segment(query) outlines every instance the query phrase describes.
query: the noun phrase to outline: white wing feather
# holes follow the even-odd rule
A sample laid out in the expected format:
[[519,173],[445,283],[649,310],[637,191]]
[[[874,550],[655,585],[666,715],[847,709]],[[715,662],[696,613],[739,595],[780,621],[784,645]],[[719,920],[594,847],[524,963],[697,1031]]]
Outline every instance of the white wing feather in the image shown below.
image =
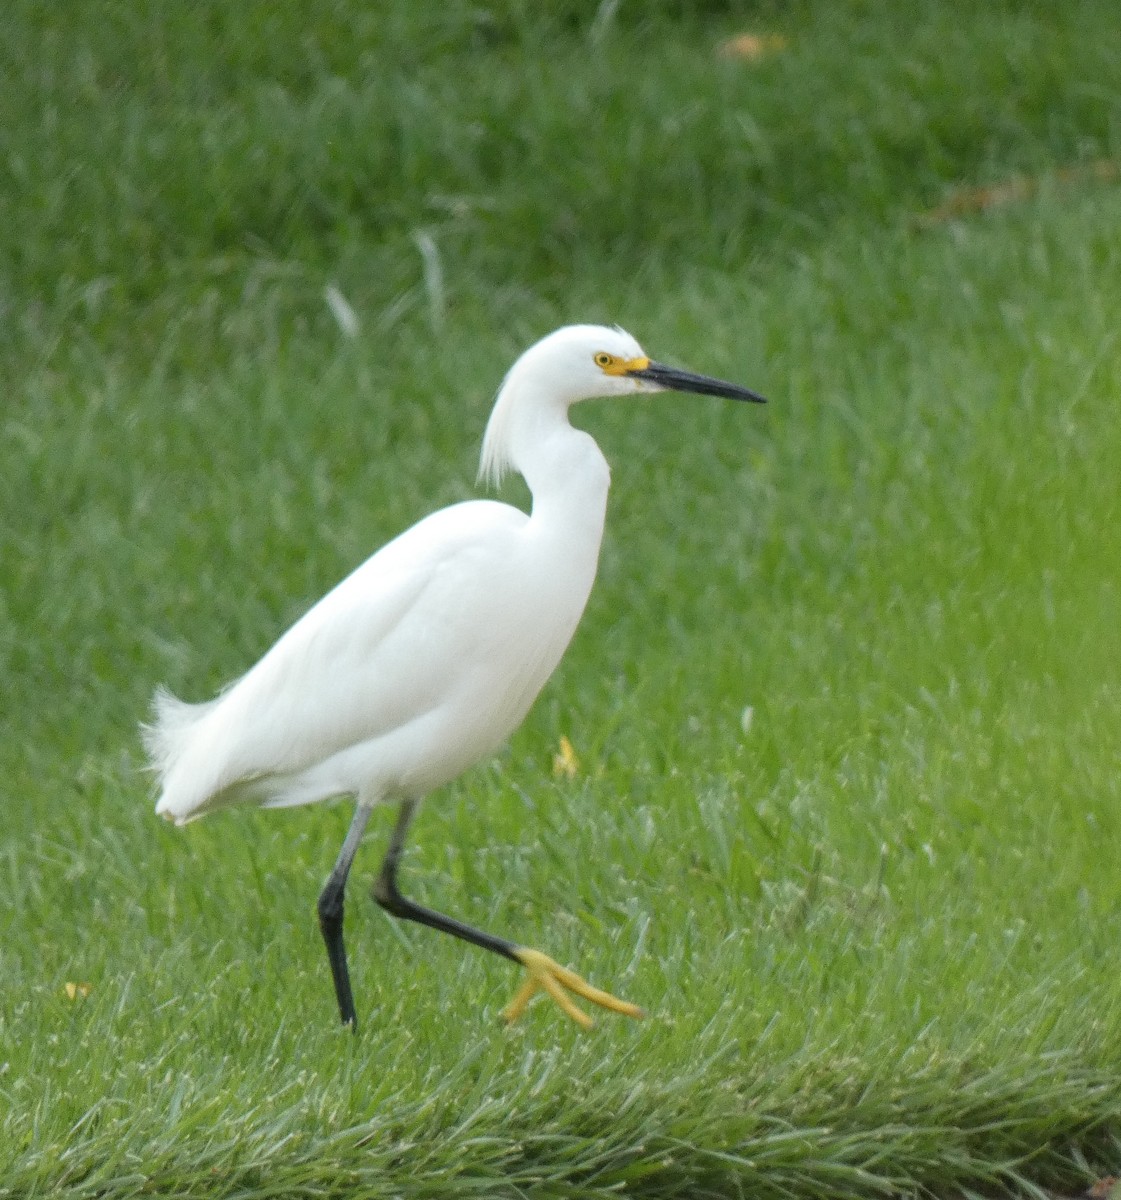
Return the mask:
[[516,509],[490,501],[470,501],[433,514],[378,551],[294,624],[254,667],[208,704],[187,705],[164,692],[156,694],[154,721],[144,737],[164,790],[156,810],[180,823],[213,808],[250,799],[260,803],[300,803],[324,797],[313,789],[286,797],[280,784],[354,747],[375,742],[447,704],[499,651],[503,622],[514,617],[504,606],[510,593],[500,585],[528,517]]

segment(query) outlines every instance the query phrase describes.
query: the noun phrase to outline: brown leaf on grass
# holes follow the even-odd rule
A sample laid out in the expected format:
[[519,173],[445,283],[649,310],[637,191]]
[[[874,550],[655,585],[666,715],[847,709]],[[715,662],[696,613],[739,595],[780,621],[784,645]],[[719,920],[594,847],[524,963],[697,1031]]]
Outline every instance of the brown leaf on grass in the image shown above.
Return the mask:
[[718,46],[717,53],[722,58],[735,59],[756,62],[787,47],[789,39],[779,34],[758,34],[744,33],[725,40]]
[[553,757],[553,776],[573,779],[579,771],[580,765],[579,760],[570,741],[567,736],[561,735],[558,752]]
[[1035,176],[1021,175],[1015,176],[1001,183],[985,187],[961,187],[952,192],[942,204],[915,218],[920,226],[928,227],[1026,199],[1036,194],[1045,183],[1052,180],[1065,184],[1078,184],[1088,182],[1111,182],[1121,178],[1121,164],[1114,160],[1104,159],[1059,168],[1053,175]]
[[1105,1176],[1095,1181],[1090,1187],[1076,1195],[1049,1191],[1046,1194],[1050,1200],[1121,1200],[1121,1180],[1114,1176]]

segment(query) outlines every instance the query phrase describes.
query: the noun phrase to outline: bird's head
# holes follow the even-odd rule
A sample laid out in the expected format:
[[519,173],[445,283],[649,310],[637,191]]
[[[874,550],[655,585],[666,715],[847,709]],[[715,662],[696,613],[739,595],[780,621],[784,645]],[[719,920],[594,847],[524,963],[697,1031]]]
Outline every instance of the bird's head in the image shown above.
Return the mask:
[[723,381],[653,362],[634,338],[621,328],[593,325],[573,325],[558,329],[529,348],[512,368],[511,375],[523,376],[539,394],[551,394],[565,404],[587,399],[663,391],[690,392],[761,403],[764,399],[752,391]]
[[666,391],[688,392],[762,403],[763,397],[740,386],[652,361],[633,337],[618,327],[578,325],[562,327],[531,346],[514,364],[501,387],[484,436],[480,475],[496,484],[509,466],[525,471],[521,463],[534,439],[540,438],[540,420],[587,399]]

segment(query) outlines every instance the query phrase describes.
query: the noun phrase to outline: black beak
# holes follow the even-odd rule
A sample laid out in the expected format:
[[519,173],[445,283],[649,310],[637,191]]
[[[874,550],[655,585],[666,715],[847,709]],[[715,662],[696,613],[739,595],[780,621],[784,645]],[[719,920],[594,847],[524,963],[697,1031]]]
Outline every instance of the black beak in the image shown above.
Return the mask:
[[626,372],[629,376],[650,381],[668,390],[708,395],[758,403],[766,403],[765,398],[749,389],[710,377],[667,366],[656,362],[650,362],[646,368]]

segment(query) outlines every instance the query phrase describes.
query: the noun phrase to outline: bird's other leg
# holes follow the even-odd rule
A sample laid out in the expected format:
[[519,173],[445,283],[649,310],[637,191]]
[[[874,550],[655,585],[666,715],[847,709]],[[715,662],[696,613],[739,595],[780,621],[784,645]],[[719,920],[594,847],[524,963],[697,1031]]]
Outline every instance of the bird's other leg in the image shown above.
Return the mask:
[[520,961],[517,956],[518,947],[513,943],[480,930],[411,901],[400,893],[396,880],[397,869],[407,833],[418,804],[417,800],[407,800],[402,803],[386,855],[372,889],[373,898],[385,910],[398,918],[411,920],[450,934],[515,961]]
[[544,954],[483,931],[416,903],[401,894],[396,883],[397,869],[407,833],[418,804],[417,800],[408,800],[402,803],[386,855],[372,890],[373,897],[382,908],[396,917],[417,922],[498,954],[522,965],[528,971],[525,981],[502,1015],[508,1022],[516,1019],[539,990],[545,990],[568,1016],[586,1028],[593,1024],[591,1018],[575,1005],[567,994],[566,989],[602,1007],[634,1017],[644,1016],[640,1008],[593,987],[573,972],[561,966]]
[[320,929],[325,942],[342,1023],[357,1029],[356,1015],[350,982],[343,935],[344,896],[347,878],[370,815],[371,807],[359,803],[334,868],[319,897],[317,906]]

